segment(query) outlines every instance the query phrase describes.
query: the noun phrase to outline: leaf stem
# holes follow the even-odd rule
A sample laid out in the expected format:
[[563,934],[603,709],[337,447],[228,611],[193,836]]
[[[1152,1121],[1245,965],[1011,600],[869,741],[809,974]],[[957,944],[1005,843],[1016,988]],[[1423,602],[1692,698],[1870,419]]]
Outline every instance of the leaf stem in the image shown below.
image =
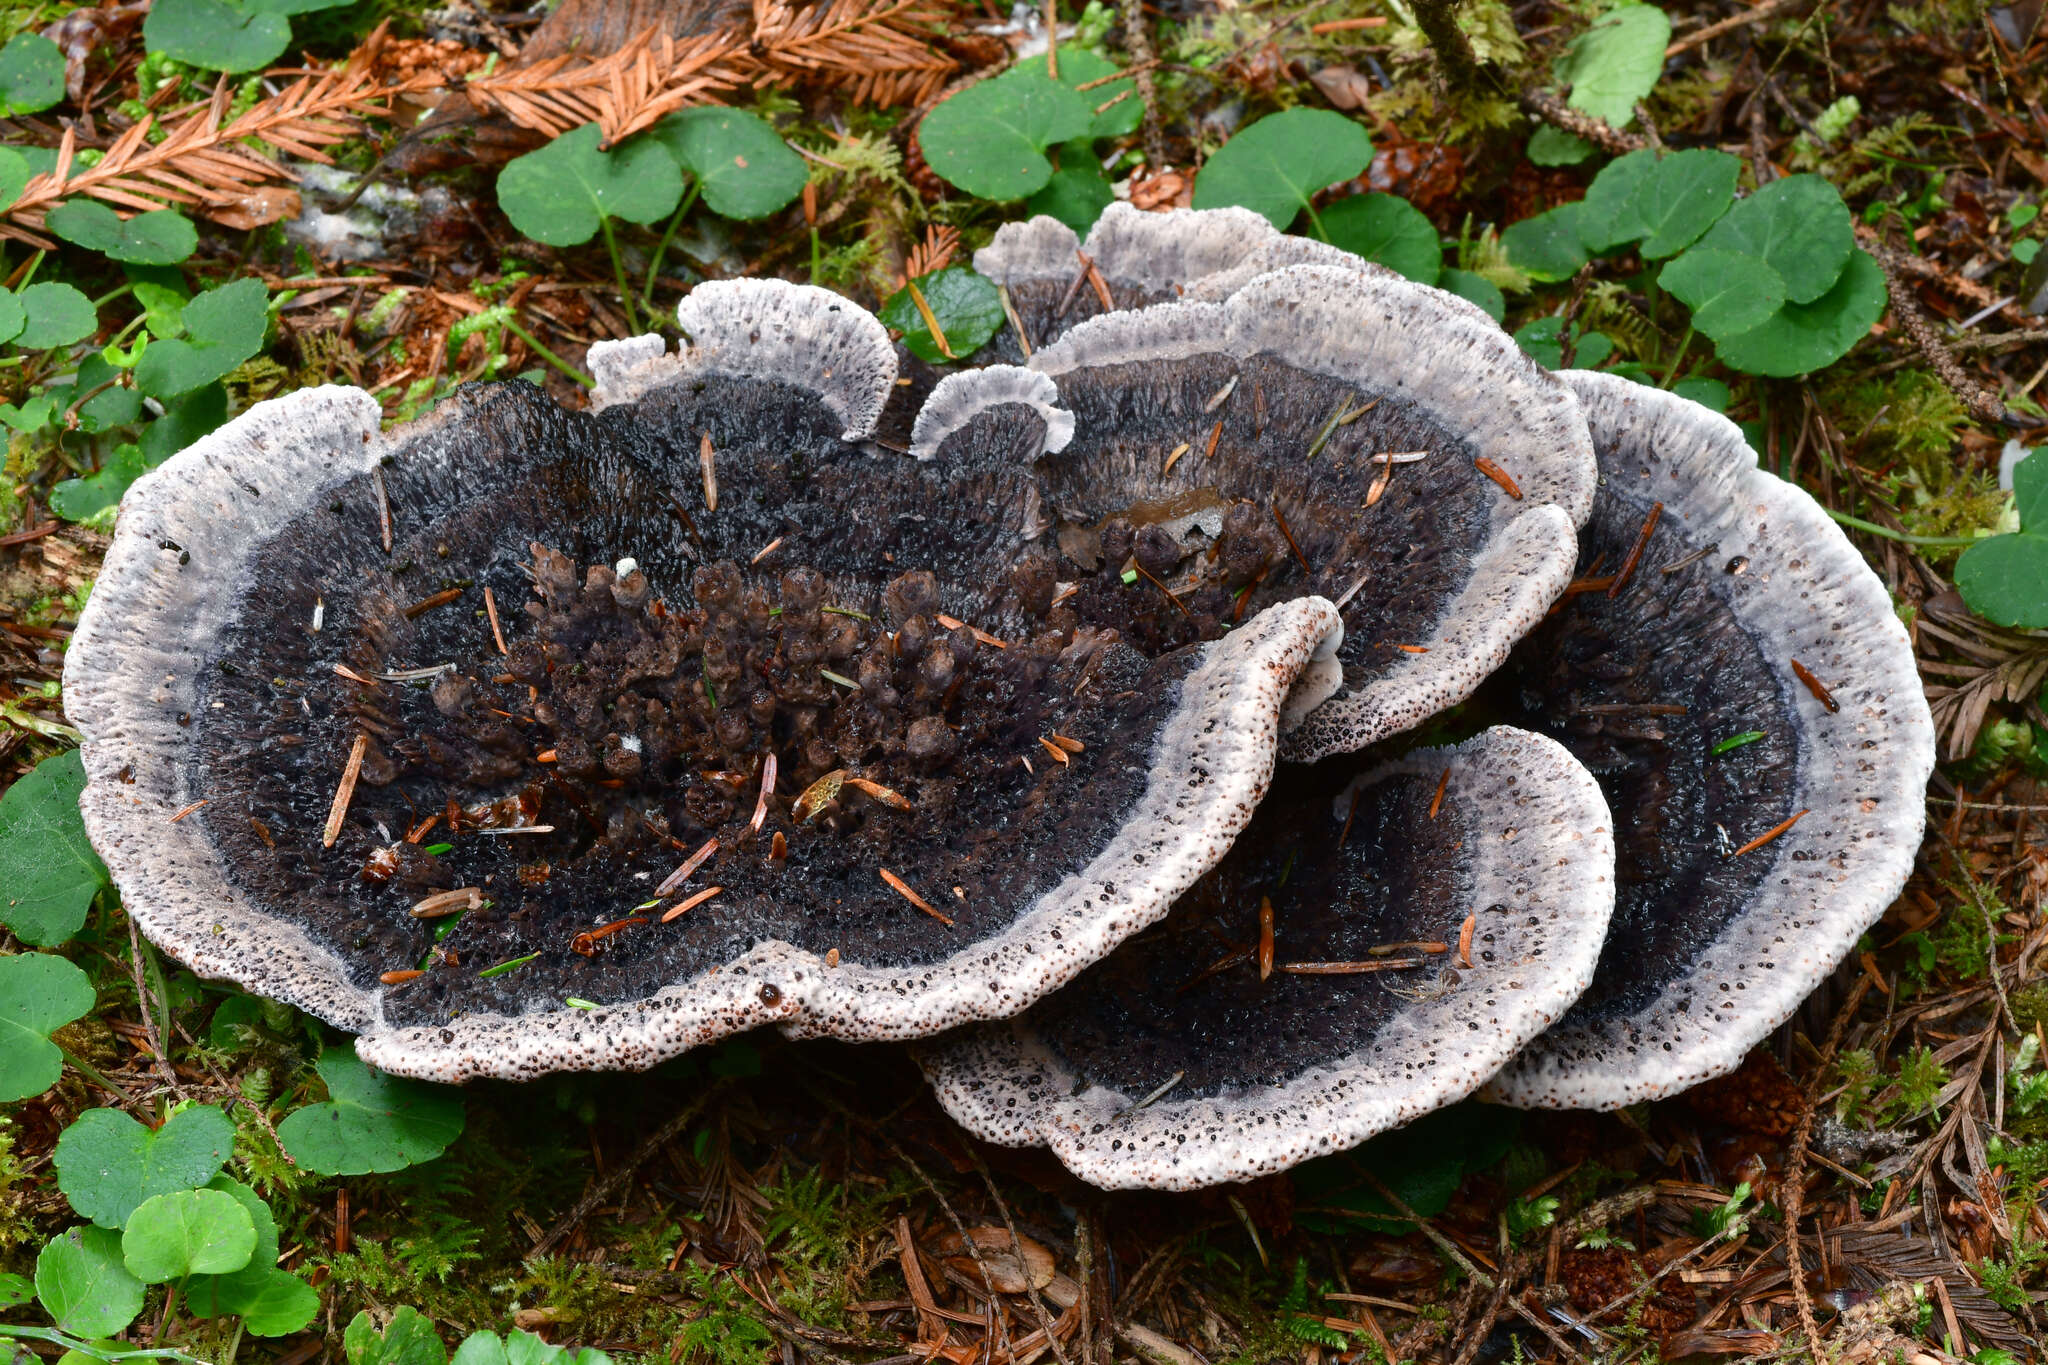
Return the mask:
[[568,377],[585,388],[595,388],[594,380],[588,375],[574,368],[542,343],[515,319],[507,317],[504,326],[521,340],[539,357],[552,365]]
[[1836,522],[1867,533],[1912,546],[1945,548],[1968,547],[1979,543],[1985,537],[1938,537],[1918,536],[1896,531],[1827,507],[1827,514]]
[[637,335],[640,331],[638,312],[633,295],[628,286],[623,262],[618,249],[615,235],[609,215],[600,213],[600,224],[607,249],[613,268],[622,306],[625,310],[628,333]]
[[642,294],[642,306],[652,319],[654,315],[653,293],[663,259],[680,224],[694,205],[701,187],[701,180],[693,176],[689,188],[683,196],[677,209],[671,217],[658,241],[649,264]]
[[1689,324],[1684,333],[1679,346],[1669,369],[1665,375],[1660,387],[1668,390],[1672,383],[1684,359],[1695,332],[1693,327]]

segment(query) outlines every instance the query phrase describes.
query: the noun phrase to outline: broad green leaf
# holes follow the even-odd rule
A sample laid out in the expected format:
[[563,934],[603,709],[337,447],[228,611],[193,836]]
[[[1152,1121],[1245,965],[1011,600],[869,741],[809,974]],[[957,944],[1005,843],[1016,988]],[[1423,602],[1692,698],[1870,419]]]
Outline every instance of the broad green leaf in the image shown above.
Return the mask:
[[0,342],[11,341],[26,324],[26,310],[16,295],[10,290],[0,287]]
[[[12,429],[26,434],[35,432],[51,424],[55,418],[58,407],[54,398],[47,390],[29,396],[18,406],[12,403],[0,403],[0,422]],[[4,851],[0,851],[0,862],[4,862]]]
[[1791,377],[1820,369],[1845,355],[1883,315],[1887,301],[1886,283],[1879,266],[1866,252],[1853,251],[1834,288],[1811,304],[1789,303],[1754,329],[1716,342],[1717,355],[1725,364],[1744,372],[1775,377]]
[[1477,305],[1498,323],[1503,320],[1505,313],[1505,300],[1500,288],[1484,276],[1473,272],[1455,268],[1446,268],[1437,281],[1438,287]]
[[1990,537],[1964,550],[1953,571],[1957,588],[1971,609],[1996,624],[2027,629],[2048,628],[2048,460],[2037,451],[2013,467],[2014,498],[2021,525],[2017,532]]
[[1042,189],[1054,173],[1046,148],[1089,135],[1095,119],[1087,98],[1048,78],[1041,69],[1015,72],[968,87],[937,105],[918,127],[918,144],[931,169],[948,182],[978,198],[1001,201],[1021,199]]
[[435,1158],[462,1132],[464,1117],[461,1096],[451,1089],[388,1076],[370,1070],[350,1050],[343,1048],[324,1051],[315,1066],[329,1089],[330,1102],[306,1106],[290,1114],[277,1126],[282,1143],[297,1164],[317,1174],[328,1175],[393,1171]]
[[[1062,46],[1057,57],[1058,83],[1079,95],[1094,110],[1133,89],[1130,79],[1115,80],[1084,91],[1075,88],[1112,75],[1122,69],[1109,59],[1087,48]],[[1136,130],[1142,120],[1144,106],[1133,94],[1092,117],[1091,125],[1085,136],[1090,140],[1123,136]],[[1030,73],[1042,77],[1047,73],[1047,57],[1041,55],[1022,59],[995,80],[1019,79]]]
[[447,1352],[431,1322],[408,1304],[396,1308],[387,1328],[381,1334],[373,1325],[367,1311],[359,1312],[344,1331],[343,1346],[346,1365],[448,1365]]
[[769,123],[752,113],[720,106],[689,108],[663,118],[650,133],[667,148],[682,168],[698,178],[703,202],[714,212],[729,219],[752,220],[763,218],[787,205],[800,194],[809,175],[804,163]]
[[1443,251],[1438,231],[1428,218],[1406,200],[1390,194],[1371,193],[1339,200],[1320,211],[1319,220],[1331,244],[1392,269],[1422,285],[1435,285],[1441,273]]
[[520,233],[551,246],[574,246],[587,241],[600,230],[605,217],[639,223],[651,223],[673,212],[681,197],[681,179],[674,155],[658,140],[638,137],[609,152],[600,147],[602,133],[595,122],[568,131],[544,147],[506,163],[496,186],[500,205]]
[[21,150],[11,147],[0,146],[0,208],[11,206],[19,197],[28,182],[36,173]]
[[0,1309],[22,1306],[36,1300],[32,1282],[24,1276],[11,1273],[0,1273]]
[[552,1345],[533,1333],[515,1328],[504,1338],[487,1330],[476,1332],[461,1342],[449,1365],[611,1365],[611,1357],[593,1348],[572,1349]]
[[[1565,368],[1562,340],[1564,334],[1562,318],[1550,316],[1534,319],[1515,331],[1513,337],[1525,353],[1548,369]],[[1574,353],[1570,361],[1570,369],[1594,369],[1613,353],[1613,341],[1604,334],[1597,332],[1575,332]]]
[[1377,1192],[1378,1181],[1394,1191],[1411,1210],[1427,1219],[1443,1212],[1469,1176],[1499,1165],[1515,1138],[1520,1124],[1516,1113],[1470,1101],[1435,1112],[1374,1140],[1356,1152],[1306,1163],[1294,1173],[1302,1206],[1316,1211],[1298,1217],[1298,1222],[1316,1232],[1357,1232],[1360,1225],[1401,1234],[1414,1230]]
[[22,32],[0,49],[0,115],[10,116],[39,112],[56,104],[64,97],[66,65],[63,53],[53,41],[38,34]]
[[1590,158],[1596,150],[1591,143],[1546,124],[1536,129],[1528,143],[1526,153],[1531,162],[1540,166],[1555,166],[1576,165]]
[[1715,340],[1737,336],[1756,327],[1774,314],[1786,303],[1784,284],[1773,269],[1758,258],[1731,251],[1701,247],[1686,252],[1665,265],[1658,276],[1661,287],[1692,309],[1692,325],[1701,333]]
[[59,411],[69,413],[76,403],[75,419],[79,430],[95,433],[138,421],[142,411],[142,396],[133,388],[120,384],[108,384],[119,374],[100,351],[84,356],[80,362],[74,379],[69,383],[52,387],[47,391],[55,401]]
[[47,228],[61,238],[123,262],[165,266],[185,260],[197,247],[197,233],[191,222],[175,210],[165,209],[141,213],[125,219],[110,207],[93,199],[73,199],[56,205],[46,216]]
[[85,1337],[107,1336],[122,1331],[142,1311],[145,1286],[128,1271],[122,1257],[120,1233],[102,1227],[82,1226],[69,1229],[51,1240],[37,1256],[35,1275],[36,1296],[59,1330]]
[[147,49],[210,70],[238,73],[267,66],[285,51],[291,38],[290,22],[283,14],[262,12],[219,0],[155,0],[144,23],[143,33]]
[[885,325],[901,332],[908,349],[930,364],[965,358],[985,344],[1006,321],[997,287],[983,276],[963,267],[953,267],[920,277],[915,282],[943,332],[951,355],[942,350],[915,304],[908,285],[886,300],[878,315]]
[[1044,187],[1026,201],[1025,210],[1028,214],[1052,216],[1084,236],[1114,198],[1113,191],[1088,154],[1087,143],[1072,143],[1062,154],[1061,165]]
[[245,0],[245,8],[253,12],[265,12],[283,15],[294,15],[348,7],[359,0]]
[[179,287],[150,280],[136,280],[133,287],[134,296],[145,312],[145,326],[153,339],[167,339],[181,335],[183,331],[182,312],[190,296]]
[[181,315],[185,337],[152,342],[134,371],[136,385],[143,393],[161,400],[171,399],[223,378],[261,350],[268,323],[268,292],[261,279],[245,278],[199,295],[186,304]]
[[1623,4],[1610,11],[1571,43],[1558,69],[1558,80],[1571,86],[1569,106],[1602,119],[1619,129],[1634,118],[1634,104],[1651,93],[1664,66],[1664,51],[1671,37],[1670,21],[1662,9],[1646,4]]
[[1775,180],[1734,205],[1699,241],[1700,246],[1735,251],[1763,259],[1783,279],[1788,299],[1795,304],[1811,303],[1830,291],[1842,274],[1855,243],[1849,212],[1835,188],[1823,176],[1807,174]]
[[1198,175],[1191,202],[1196,209],[1240,205],[1260,213],[1284,232],[1316,194],[1330,185],[1359,176],[1371,162],[1374,149],[1364,125],[1331,111],[1297,107],[1262,118],[1240,130],[1204,164]]
[[297,1275],[287,1270],[272,1267],[245,1291],[241,1292],[227,1311],[240,1314],[245,1329],[252,1335],[263,1337],[287,1336],[304,1330],[319,1313],[321,1302],[319,1292]]
[[1657,152],[1644,148],[1618,157],[1602,168],[1586,190],[1581,218],[1582,240],[1589,251],[1604,251],[1645,236],[1648,230],[1638,215],[1637,193],[1658,168]]
[[97,327],[97,315],[89,299],[73,286],[57,282],[33,284],[19,293],[18,297],[26,313],[25,325],[12,339],[15,346],[24,351],[34,351],[72,344],[90,335]]
[[123,1228],[137,1207],[155,1196],[199,1186],[212,1179],[232,1152],[233,1126],[217,1106],[193,1106],[179,1111],[154,1132],[121,1111],[103,1108],[86,1111],[60,1134],[53,1157],[58,1173],[58,1186],[78,1213],[104,1228]]
[[71,962],[49,954],[24,953],[0,957],[0,1102],[10,1102],[41,1094],[60,1078],[63,1064],[61,1050],[50,1039],[50,1033],[90,1012],[97,996],[86,974]]
[[1672,385],[1671,392],[1675,395],[1697,403],[1717,413],[1725,414],[1732,400],[1732,392],[1727,384],[1717,379],[1696,377],[1682,380]]
[[1644,180],[1634,196],[1633,210],[1643,229],[1640,253],[1647,260],[1661,259],[1678,253],[1708,230],[1732,203],[1740,162],[1736,157],[1716,150],[1693,149],[1666,156]]
[[214,1178],[207,1187],[233,1197],[251,1217],[257,1240],[245,1267],[225,1274],[194,1275],[185,1285],[185,1302],[189,1312],[200,1317],[239,1314],[247,1331],[258,1336],[283,1335],[303,1329],[318,1311],[319,1295],[295,1274],[277,1268],[279,1244],[274,1216],[268,1206],[249,1187],[223,1174]]
[[46,947],[62,943],[82,926],[93,898],[108,881],[108,874],[86,837],[77,803],[85,783],[81,758],[75,749],[45,760],[0,796],[0,918],[23,942]]
[[1501,247],[1510,261],[1538,281],[1557,281],[1569,278],[1585,264],[1588,258],[1582,232],[1583,201],[1566,204],[1510,225],[1500,236]]
[[225,1274],[247,1266],[256,1245],[256,1233],[250,1213],[232,1196],[216,1189],[184,1189],[152,1197],[134,1210],[122,1234],[122,1256],[130,1273],[145,1283],[161,1283],[198,1274]]
[[140,444],[145,469],[153,468],[222,425],[227,419],[227,393],[217,381],[198,389],[166,405],[164,414],[143,428]]

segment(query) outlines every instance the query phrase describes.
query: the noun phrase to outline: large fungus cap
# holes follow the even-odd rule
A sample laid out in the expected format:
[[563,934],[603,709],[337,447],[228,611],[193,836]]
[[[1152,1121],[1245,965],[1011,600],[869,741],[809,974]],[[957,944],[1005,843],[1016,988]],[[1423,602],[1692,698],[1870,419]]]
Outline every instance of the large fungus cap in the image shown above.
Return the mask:
[[878,458],[860,446],[895,380],[890,343],[872,316],[821,290],[752,282],[699,287],[681,311],[692,344],[674,357],[646,338],[595,352],[603,411],[568,413],[524,384],[470,387],[421,422],[380,435],[378,403],[358,390],[318,388],[260,405],[136,483],[66,663],[67,704],[84,737],[86,826],[145,933],[202,974],[229,977],[360,1033],[364,1058],[390,1071],[444,1080],[650,1064],[685,1047],[761,1024],[862,1039],[908,1037],[1017,1011],[1152,921],[1226,850],[1268,784],[1287,689],[1338,630],[1332,605],[1298,593],[1213,642],[1180,638],[1159,598],[1111,609],[1062,591],[1039,511],[1048,500],[1028,462]]
[[1034,353],[1026,367],[999,365],[949,376],[934,389],[914,426],[913,455],[975,465],[1031,464],[1043,493],[1044,544],[1078,586],[1077,609],[1110,617],[1170,601],[1155,648],[1208,637],[1270,603],[1314,593],[1344,610],[1344,647],[1298,701],[1321,700],[1287,737],[1286,756],[1303,760],[1361,748],[1467,697],[1566,585],[1576,554],[1575,527],[1590,510],[1596,469],[1576,397],[1481,314],[1444,293],[1339,265],[1303,263],[1256,275],[1217,302],[1169,302],[1092,317]]
[[1470,1093],[1522,1045],[1562,1014],[1590,979],[1614,893],[1608,812],[1595,781],[1553,740],[1501,726],[1451,749],[1424,749],[1364,772],[1359,758],[1285,770],[1231,854],[1181,898],[1167,918],[1018,1019],[969,1029],[919,1048],[922,1061],[948,1111],[979,1138],[1011,1145],[1045,1144],[1080,1177],[1102,1186],[1182,1189],[1249,1179],[1345,1148]]
[[1576,589],[1514,653],[1497,694],[1516,722],[1554,735],[1599,777],[1615,815],[1618,889],[1613,923],[1593,985],[1569,1014],[1491,1083],[1489,1095],[1520,1106],[1611,1108],[1662,1096],[1731,1070],[1813,990],[1892,901],[1910,873],[1920,840],[1935,736],[1907,637],[1882,584],[1813,498],[1764,471],[1734,424],[1691,401],[1607,375],[1567,373],[1584,404],[1601,464],[1601,490],[1582,540]]

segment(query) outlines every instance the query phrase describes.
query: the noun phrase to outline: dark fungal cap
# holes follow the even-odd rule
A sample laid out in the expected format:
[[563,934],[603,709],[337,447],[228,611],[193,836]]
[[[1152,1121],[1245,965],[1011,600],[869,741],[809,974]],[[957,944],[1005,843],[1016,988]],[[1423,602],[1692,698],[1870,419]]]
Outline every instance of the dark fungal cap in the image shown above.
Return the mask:
[[[1923,789],[1934,760],[1933,729],[1908,642],[1883,586],[1820,507],[1800,489],[1760,470],[1737,427],[1697,404],[1605,375],[1573,373],[1601,460],[1602,488],[1581,545],[1578,582],[1497,679],[1497,700],[1518,722],[1556,736],[1597,775],[1615,812],[1618,886],[1614,924],[1593,986],[1568,1015],[1489,1085],[1493,1097],[1528,1106],[1613,1108],[1664,1095],[1731,1070],[1830,972],[1904,885],[1922,834]],[[1830,709],[1797,674],[1802,667],[1822,682],[1838,705]]]
[[1170,916],[1017,1020],[963,1031],[920,1049],[921,1060],[948,1110],[981,1138],[1016,1145],[1046,1144],[1076,1173],[1099,1186],[1183,1189],[1254,1178],[1349,1146],[1467,1094],[1566,1008],[1588,982],[1612,901],[1612,849],[1606,808],[1593,781],[1554,741],[1503,726],[1449,750],[1419,750],[1386,765],[1348,758],[1285,771],[1228,858],[1180,898]]
[[635,352],[605,366],[616,402],[597,415],[566,413],[523,385],[471,389],[421,425],[377,436],[375,403],[350,390],[315,390],[259,407],[139,484],[70,662],[88,762],[87,824],[148,933],[175,955],[359,1030],[363,1055],[386,1070],[443,1079],[652,1063],[684,1047],[762,1023],[859,1038],[905,1037],[1019,1010],[1153,918],[1224,850],[1266,786],[1287,688],[1313,655],[1335,645],[1335,610],[1313,597],[1281,604],[1210,644],[1169,639],[1164,600],[1121,618],[1060,602],[1060,561],[1036,540],[1031,469],[872,456],[846,439],[880,403],[875,373],[849,385],[879,328],[844,299],[778,286],[718,292],[684,321],[696,344],[674,359]]
[[[1432,290],[1333,264],[1303,264],[1257,274],[1218,302],[1171,302],[1095,316],[1033,353],[1026,367],[997,366],[947,377],[932,391],[913,432],[914,455],[983,465],[1035,460],[1045,498],[1037,513],[1063,552],[1114,592],[1121,578],[1184,606],[1180,628],[1193,639],[1239,611],[1312,592],[1344,610],[1345,644],[1287,738],[1287,756],[1304,760],[1361,748],[1466,697],[1567,583],[1575,553],[1574,528],[1591,507],[1593,455],[1573,393],[1526,358],[1492,322]],[[1230,236],[1236,216],[1216,221],[1162,220],[1196,239]],[[1159,268],[1243,257],[1182,244]]]

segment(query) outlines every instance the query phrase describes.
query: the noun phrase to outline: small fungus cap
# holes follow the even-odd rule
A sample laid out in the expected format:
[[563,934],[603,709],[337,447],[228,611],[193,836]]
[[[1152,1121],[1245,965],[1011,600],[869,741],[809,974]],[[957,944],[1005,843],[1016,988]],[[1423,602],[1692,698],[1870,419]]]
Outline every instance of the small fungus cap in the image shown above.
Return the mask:
[[857,1039],[907,1038],[1020,1010],[1153,920],[1226,850],[1265,790],[1291,685],[1339,640],[1337,610],[1310,594],[1272,605],[1218,640],[1165,640],[1162,601],[1113,615],[1065,599],[1041,539],[1046,492],[1028,462],[878,456],[862,443],[896,378],[887,337],[871,315],[824,290],[746,281],[700,287],[681,310],[690,345],[675,357],[645,337],[594,352],[601,411],[567,412],[525,384],[469,386],[417,423],[381,433],[377,402],[357,389],[315,388],[259,405],[136,482],[66,663],[67,704],[84,737],[86,826],[144,933],[202,975],[230,978],[358,1033],[364,1059],[389,1071],[441,1080],[650,1065],[682,1049],[761,1024]]
[[[1335,601],[1344,613],[1344,647],[1296,694],[1284,756],[1301,761],[1359,749],[1464,699],[1541,617],[1571,576],[1576,528],[1593,504],[1594,459],[1576,397],[1485,317],[1453,297],[1353,264],[1296,264],[1254,275],[1215,302],[1165,302],[1100,314],[1071,327],[1022,366],[997,365],[947,376],[932,392],[914,425],[911,452],[921,459],[1031,462],[1045,491],[1046,538],[1083,600],[1112,613],[1142,599],[1175,603],[1175,639],[1207,638],[1269,604],[1309,593]],[[1096,226],[1113,244],[1165,238],[1151,283],[1243,260],[1250,221],[1260,224],[1259,261],[1285,254],[1257,215],[1111,215]],[[999,246],[1019,279],[1027,246],[1055,233],[1034,221]],[[1102,256],[1141,276],[1149,257],[1121,247]]]
[[1567,1008],[1591,978],[1613,898],[1613,851],[1607,807],[1594,780],[1558,743],[1502,726],[1450,749],[1422,749],[1377,767],[1357,758],[1286,771],[1226,861],[1186,892],[1166,919],[1024,1015],[919,1045],[919,1058],[946,1109],[977,1137],[1007,1145],[1046,1145],[1078,1176],[1102,1187],[1184,1189],[1251,1179],[1348,1147],[1467,1095]]
[[1617,905],[1596,981],[1572,1011],[1488,1085],[1489,1096],[1518,1106],[1610,1109],[1658,1097],[1733,1070],[1828,975],[1898,894],[1912,868],[1924,827],[1924,788],[1934,764],[1934,731],[1907,637],[1883,585],[1825,511],[1801,489],[1762,470],[1736,425],[1692,401],[1608,375],[1572,372],[1600,456],[1602,490],[1582,539],[1579,587],[1514,653],[1497,693],[1515,722],[1554,734],[1600,777],[1617,820]]

